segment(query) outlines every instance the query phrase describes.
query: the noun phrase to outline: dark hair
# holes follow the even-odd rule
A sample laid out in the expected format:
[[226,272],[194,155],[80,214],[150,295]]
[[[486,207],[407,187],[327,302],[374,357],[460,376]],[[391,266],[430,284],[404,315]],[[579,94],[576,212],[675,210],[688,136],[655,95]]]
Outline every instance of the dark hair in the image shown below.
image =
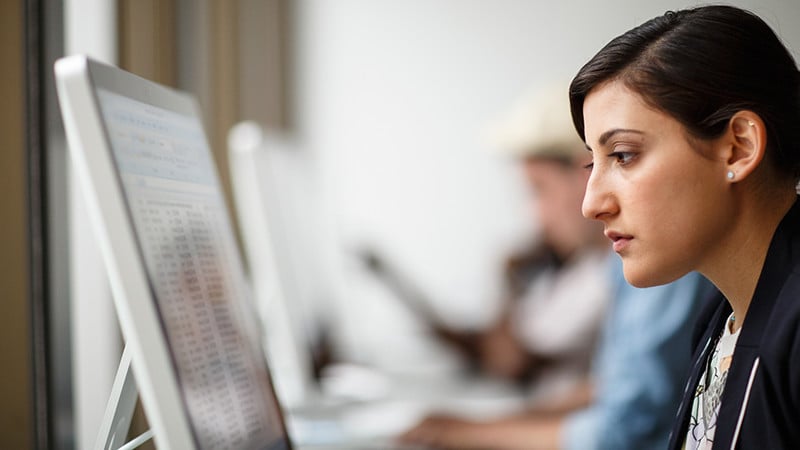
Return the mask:
[[585,99],[592,89],[607,81],[620,80],[630,89],[642,96],[647,103],[675,118],[696,138],[712,139],[721,135],[732,116],[739,110],[751,110],[760,116],[767,127],[767,158],[780,171],[796,180],[800,177],[800,74],[793,58],[769,26],[753,13],[732,6],[705,6],[692,9],[668,12],[650,20],[612,40],[581,68],[569,87],[573,123],[585,142],[583,107]]

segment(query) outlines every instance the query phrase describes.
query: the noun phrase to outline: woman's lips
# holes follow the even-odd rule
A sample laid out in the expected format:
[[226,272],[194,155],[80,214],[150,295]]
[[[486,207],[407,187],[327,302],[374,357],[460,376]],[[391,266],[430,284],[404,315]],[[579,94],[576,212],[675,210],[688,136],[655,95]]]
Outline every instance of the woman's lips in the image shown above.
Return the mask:
[[634,236],[622,234],[618,232],[612,231],[606,231],[605,233],[607,237],[613,241],[613,250],[618,253],[622,252],[630,243]]

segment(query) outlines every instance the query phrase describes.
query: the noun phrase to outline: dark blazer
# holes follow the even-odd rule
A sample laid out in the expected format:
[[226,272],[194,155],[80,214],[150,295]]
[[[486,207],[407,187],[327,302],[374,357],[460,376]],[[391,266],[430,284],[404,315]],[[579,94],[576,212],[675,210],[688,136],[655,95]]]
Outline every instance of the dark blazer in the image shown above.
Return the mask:
[[[796,202],[779,225],[773,237],[750,305],[737,342],[722,397],[713,446],[713,450],[730,449],[800,449],[800,200]],[[715,338],[720,335],[732,308],[719,294],[717,300],[710,303],[698,319],[699,332],[695,336],[692,368],[670,439],[669,450],[679,450],[685,439],[694,394]]]

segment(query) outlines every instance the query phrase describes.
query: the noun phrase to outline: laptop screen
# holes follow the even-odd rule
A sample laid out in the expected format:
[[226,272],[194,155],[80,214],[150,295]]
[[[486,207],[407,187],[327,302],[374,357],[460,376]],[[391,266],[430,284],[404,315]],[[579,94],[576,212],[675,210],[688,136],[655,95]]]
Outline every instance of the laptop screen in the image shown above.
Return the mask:
[[139,251],[145,264],[150,288],[165,336],[197,448],[220,449],[286,449],[289,445],[260,344],[260,337],[231,226],[215,169],[199,118],[150,105],[99,87],[96,94],[113,155],[114,164],[135,232]]

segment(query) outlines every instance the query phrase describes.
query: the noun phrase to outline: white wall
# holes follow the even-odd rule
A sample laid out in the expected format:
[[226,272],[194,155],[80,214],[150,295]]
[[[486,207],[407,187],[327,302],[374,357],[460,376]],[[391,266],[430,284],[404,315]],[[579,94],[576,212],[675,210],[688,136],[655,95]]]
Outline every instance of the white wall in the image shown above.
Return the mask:
[[[481,135],[486,124],[503,112],[529,85],[558,76],[570,76],[611,38],[656,15],[694,3],[683,1],[628,1],[420,0],[302,0],[294,2],[294,119],[302,144],[318,158],[327,192],[346,245],[372,242],[410,273],[454,323],[477,325],[490,318],[499,290],[498,269],[501,256],[533,230],[520,177],[511,162],[493,153]],[[391,330],[408,329],[412,321],[364,278],[351,276],[345,300],[359,312],[349,317],[352,327],[357,329],[350,344],[365,358],[382,358],[360,344],[368,335],[371,343],[385,345]],[[766,0],[732,2],[758,12],[779,31],[796,53],[800,48],[800,2]]]

